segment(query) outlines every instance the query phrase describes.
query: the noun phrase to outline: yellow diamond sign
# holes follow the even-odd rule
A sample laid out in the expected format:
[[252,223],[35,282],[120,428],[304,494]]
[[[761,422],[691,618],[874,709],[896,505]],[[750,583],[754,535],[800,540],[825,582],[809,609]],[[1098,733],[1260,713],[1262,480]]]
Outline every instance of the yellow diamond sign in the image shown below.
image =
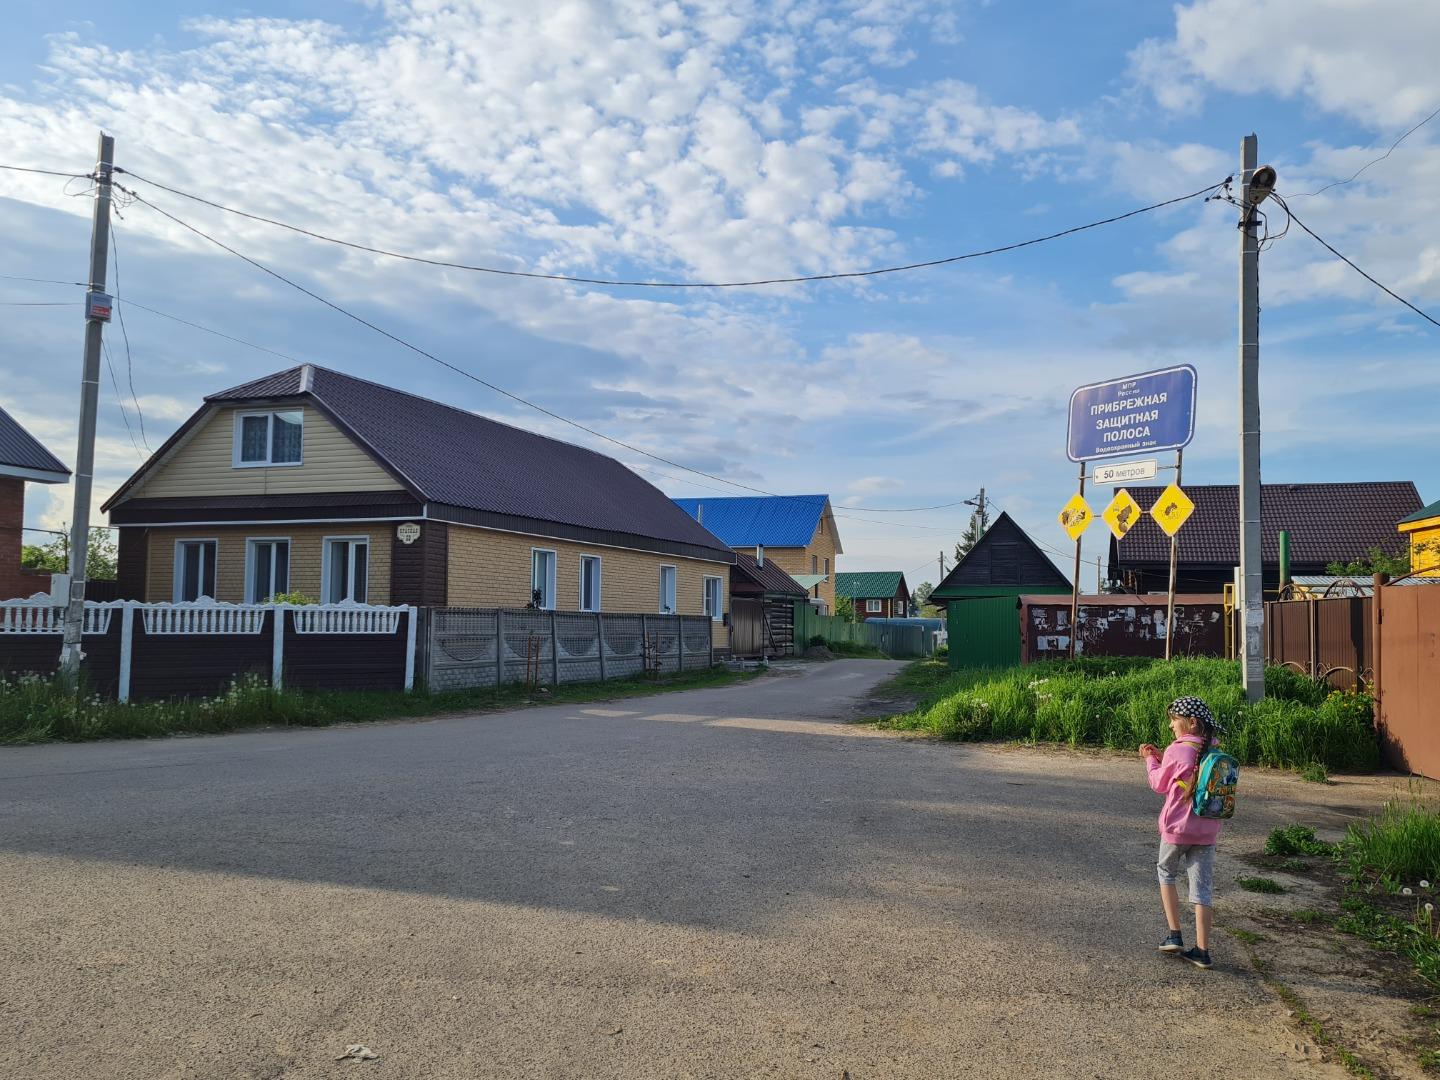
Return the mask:
[[1060,523],[1072,540],[1077,540],[1091,523],[1094,517],[1093,512],[1082,496],[1077,493],[1066,503],[1059,516]]
[[1176,485],[1172,483],[1162,493],[1150,510],[1151,516],[1167,535],[1174,536],[1178,530],[1189,518],[1194,511],[1195,505],[1187,495]]
[[1116,494],[1102,514],[1102,519],[1106,522],[1116,539],[1122,539],[1138,520],[1142,513],[1138,504],[1123,487]]

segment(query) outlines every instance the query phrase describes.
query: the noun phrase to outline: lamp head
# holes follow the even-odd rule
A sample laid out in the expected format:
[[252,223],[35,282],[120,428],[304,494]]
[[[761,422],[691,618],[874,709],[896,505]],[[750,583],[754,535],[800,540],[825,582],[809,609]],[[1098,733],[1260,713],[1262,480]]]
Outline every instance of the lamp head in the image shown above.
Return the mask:
[[1252,206],[1257,206],[1273,192],[1277,178],[1276,170],[1270,166],[1266,165],[1255,169],[1246,188],[1247,202]]

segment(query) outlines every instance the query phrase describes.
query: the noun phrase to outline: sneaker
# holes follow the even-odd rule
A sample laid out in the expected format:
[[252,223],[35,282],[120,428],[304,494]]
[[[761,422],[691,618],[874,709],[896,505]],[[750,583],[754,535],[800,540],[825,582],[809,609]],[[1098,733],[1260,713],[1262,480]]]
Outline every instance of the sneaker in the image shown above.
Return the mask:
[[1203,969],[1210,969],[1213,964],[1208,950],[1203,950],[1197,947],[1193,947],[1181,954],[1181,958],[1187,960],[1197,967]]
[[1179,931],[1170,931],[1167,937],[1158,947],[1159,952],[1174,954],[1183,952],[1185,949],[1181,932]]

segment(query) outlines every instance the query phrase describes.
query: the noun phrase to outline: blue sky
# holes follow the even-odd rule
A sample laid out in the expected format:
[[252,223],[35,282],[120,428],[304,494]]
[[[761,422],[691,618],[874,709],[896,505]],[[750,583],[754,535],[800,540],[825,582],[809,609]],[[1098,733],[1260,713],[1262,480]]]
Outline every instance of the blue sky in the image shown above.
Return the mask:
[[[116,135],[118,164],[146,177],[336,236],[452,260],[580,275],[705,279],[821,273],[939,257],[1040,235],[1199,189],[1234,171],[1241,135],[1254,130],[1286,193],[1305,193],[1354,172],[1440,104],[1439,8],[1405,3],[1200,0],[1182,5],[865,2],[607,4],[324,0],[236,9],[178,0],[117,16],[112,4],[22,5],[0,45],[0,143],[6,163],[86,171],[101,125]],[[1184,361],[1200,371],[1200,417],[1185,469],[1191,483],[1235,480],[1235,228],[1230,207],[1197,201],[1017,253],[877,280],[723,292],[599,288],[465,274],[346,252],[135,185],[159,205],[451,362],[581,423],[691,467],[774,492],[830,492],[842,516],[843,569],[905,569],[918,584],[964,527],[965,513],[873,514],[987,493],[1048,545],[1066,547],[1054,516],[1075,485],[1064,451],[1064,405],[1075,385]],[[1262,257],[1264,477],[1268,481],[1414,479],[1427,501],[1440,496],[1433,468],[1440,400],[1437,332],[1373,289],[1295,229]],[[597,441],[403,351],[134,204],[116,223],[124,296],[267,347],[613,452],[673,495],[712,495],[724,487]],[[1352,183],[1294,203],[1311,227],[1420,306],[1440,309],[1440,119]],[[134,383],[151,448],[182,422],[204,394],[288,365],[287,361],[130,307],[126,309]],[[0,402],[70,461],[82,331],[78,307],[0,307]],[[0,172],[0,274],[78,280],[86,264],[89,204],[55,179]],[[107,373],[103,388],[97,498],[105,498],[140,461]],[[74,289],[0,279],[0,301],[76,299]],[[67,519],[68,491],[39,492],[27,507],[32,525]],[[116,323],[107,336],[128,399],[125,347]]]

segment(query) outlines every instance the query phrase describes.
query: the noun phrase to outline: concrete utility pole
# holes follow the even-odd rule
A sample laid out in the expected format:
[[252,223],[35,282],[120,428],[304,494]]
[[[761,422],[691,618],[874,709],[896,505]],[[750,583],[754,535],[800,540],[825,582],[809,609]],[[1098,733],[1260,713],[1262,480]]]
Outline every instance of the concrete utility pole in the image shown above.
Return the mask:
[[1276,177],[1272,167],[1257,168],[1258,148],[1255,134],[1243,138],[1241,169],[1239,360],[1240,418],[1240,470],[1239,507],[1241,595],[1238,602],[1242,613],[1241,636],[1242,677],[1247,701],[1259,701],[1265,694],[1263,642],[1264,638],[1263,575],[1261,544],[1261,489],[1259,387],[1259,246],[1257,206],[1273,189]]
[[103,324],[110,319],[111,298],[106,294],[114,140],[103,132],[99,139],[95,200],[92,221],[91,254],[86,301],[86,327],[78,439],[74,479],[74,499],[70,553],[70,596],[65,618],[60,668],[61,677],[73,683],[78,677],[81,660],[88,547]]

